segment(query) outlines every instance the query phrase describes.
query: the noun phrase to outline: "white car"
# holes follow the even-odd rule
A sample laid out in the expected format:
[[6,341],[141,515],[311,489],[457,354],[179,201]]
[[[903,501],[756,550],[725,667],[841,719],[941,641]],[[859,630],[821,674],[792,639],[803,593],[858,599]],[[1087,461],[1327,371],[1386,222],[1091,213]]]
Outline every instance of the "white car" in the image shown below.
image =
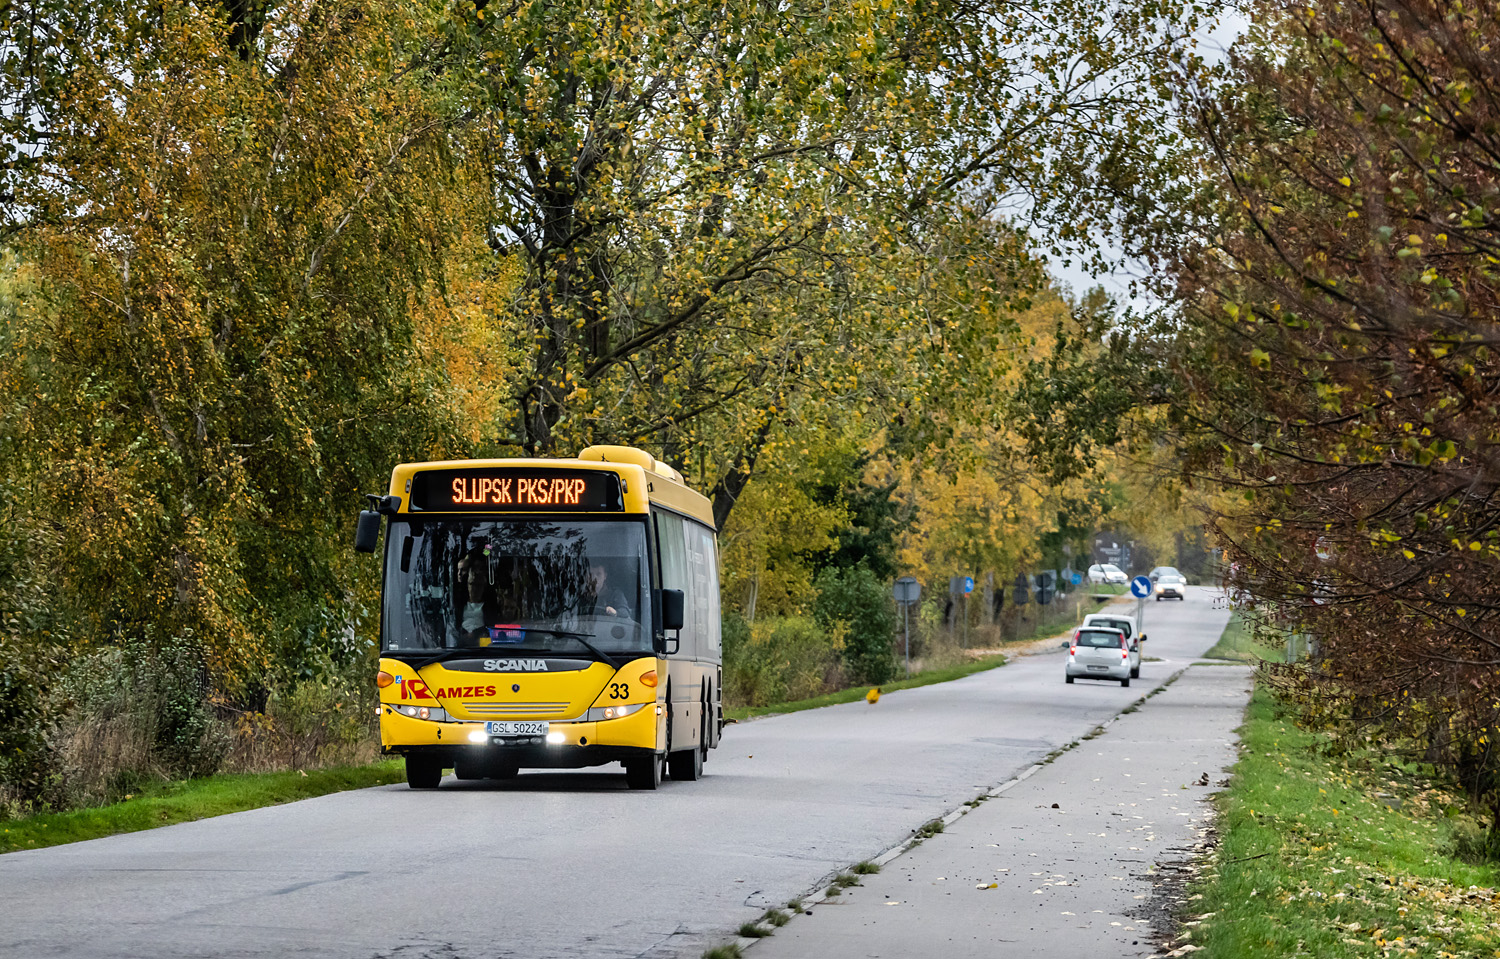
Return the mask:
[[1154,590],[1156,600],[1160,601],[1165,598],[1174,598],[1180,600],[1185,600],[1185,593],[1186,581],[1184,577],[1175,573],[1164,573],[1156,578]]
[[1106,612],[1086,615],[1080,630],[1094,627],[1119,630],[1127,639],[1131,667],[1130,674],[1131,678],[1139,678],[1142,653],[1141,644],[1147,637],[1140,632],[1135,617],[1131,614]]
[[1129,581],[1125,573],[1113,564],[1097,564],[1090,567],[1087,575],[1090,583],[1118,584],[1123,585]]
[[1129,687],[1132,673],[1132,666],[1128,640],[1120,630],[1101,627],[1079,627],[1073,635],[1065,668],[1065,683],[1072,684],[1078,678],[1118,681],[1122,687]]

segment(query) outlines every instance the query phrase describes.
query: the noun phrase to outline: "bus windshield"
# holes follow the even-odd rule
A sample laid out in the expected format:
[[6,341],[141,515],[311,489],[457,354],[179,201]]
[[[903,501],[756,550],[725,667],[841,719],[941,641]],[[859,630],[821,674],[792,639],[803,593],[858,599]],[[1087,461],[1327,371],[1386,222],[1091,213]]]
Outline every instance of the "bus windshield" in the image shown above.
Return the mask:
[[652,638],[645,522],[638,520],[596,520],[561,518],[403,518],[392,523],[388,534],[382,637],[382,651],[473,650],[477,656],[509,653],[582,655],[650,652]]

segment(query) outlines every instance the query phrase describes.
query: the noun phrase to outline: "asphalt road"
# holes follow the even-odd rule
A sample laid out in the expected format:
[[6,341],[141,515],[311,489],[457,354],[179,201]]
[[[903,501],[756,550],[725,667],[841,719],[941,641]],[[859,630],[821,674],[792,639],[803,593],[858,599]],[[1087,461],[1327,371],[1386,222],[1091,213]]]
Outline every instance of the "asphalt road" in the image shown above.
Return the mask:
[[68,846],[0,855],[0,956],[140,957],[528,957],[695,957],[741,923],[814,888],[833,873],[903,841],[917,827],[1015,775],[1054,748],[1074,740],[1150,691],[1213,644],[1228,617],[1209,590],[1192,589],[1186,602],[1147,603],[1148,662],[1130,689],[1107,683],[1064,684],[1061,654],[1035,656],[955,682],[889,694],[873,707],[863,702],[732,725],[698,783],[666,783],[656,793],[628,791],[618,772],[530,773],[504,783],[446,783],[437,793],[381,787]]

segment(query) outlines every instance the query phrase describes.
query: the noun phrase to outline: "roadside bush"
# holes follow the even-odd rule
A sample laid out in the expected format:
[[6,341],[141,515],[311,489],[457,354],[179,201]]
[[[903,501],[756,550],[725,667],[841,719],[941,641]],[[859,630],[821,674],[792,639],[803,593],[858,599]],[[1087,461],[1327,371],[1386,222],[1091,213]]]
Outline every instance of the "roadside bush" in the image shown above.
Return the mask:
[[67,803],[85,805],[116,800],[139,783],[154,779],[193,778],[212,774],[219,769],[231,745],[228,726],[216,717],[209,701],[208,672],[199,647],[190,636],[179,636],[159,645],[146,639],[128,639],[123,645],[96,650],[76,658],[64,671],[55,692],[54,714],[59,716],[52,738]]
[[841,623],[830,629],[822,628],[815,620],[804,617],[758,619],[746,629],[725,625],[725,691],[729,704],[759,706],[808,698],[842,687],[844,677],[841,658],[844,641],[844,628]]
[[876,684],[889,681],[896,674],[896,660],[892,641],[896,626],[894,603],[886,587],[863,561],[854,566],[842,568],[827,567],[819,575],[816,583],[819,593],[814,609],[815,620],[825,631],[841,630],[844,637],[842,661],[849,679],[854,682]]
[[52,745],[47,734],[48,724],[38,674],[5,656],[6,651],[0,643],[0,819],[22,815],[55,799],[58,782]]
[[233,745],[225,767],[233,772],[260,772],[358,764],[375,760],[379,755],[377,708],[378,699],[373,664],[363,659],[341,664],[325,655],[302,667],[309,675],[295,677],[283,674],[270,683],[262,709],[239,711],[233,717]]

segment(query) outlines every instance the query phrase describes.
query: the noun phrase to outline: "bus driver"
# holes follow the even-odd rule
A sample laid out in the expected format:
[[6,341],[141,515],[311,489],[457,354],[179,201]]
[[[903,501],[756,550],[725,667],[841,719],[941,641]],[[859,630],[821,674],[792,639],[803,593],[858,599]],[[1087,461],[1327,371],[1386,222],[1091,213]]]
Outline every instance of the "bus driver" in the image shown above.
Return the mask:
[[610,585],[608,568],[602,563],[596,562],[590,566],[589,587],[593,614],[614,616],[628,619],[633,618],[628,598],[623,591]]

